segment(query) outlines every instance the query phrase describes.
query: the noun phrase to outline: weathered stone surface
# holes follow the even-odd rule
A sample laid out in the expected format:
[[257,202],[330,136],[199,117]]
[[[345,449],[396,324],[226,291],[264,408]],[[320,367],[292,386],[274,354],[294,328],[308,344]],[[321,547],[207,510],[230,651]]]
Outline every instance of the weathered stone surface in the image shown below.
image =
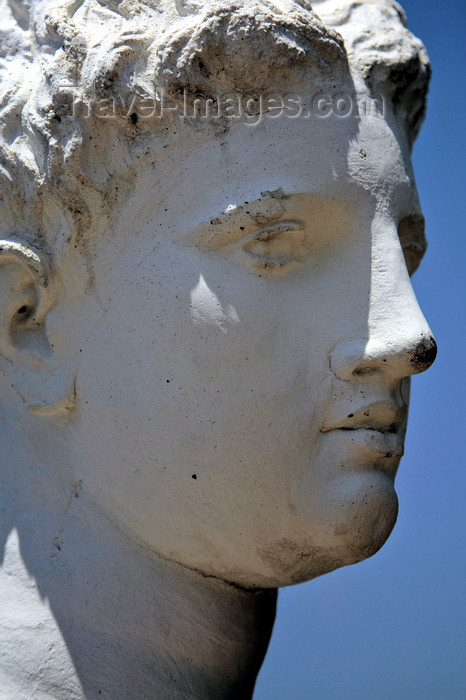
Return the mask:
[[417,303],[409,280],[427,245],[409,152],[422,121],[430,69],[423,45],[408,31],[402,9],[392,0],[357,0],[194,2],[0,0],[0,221],[2,477],[0,484],[0,528],[3,556],[0,574],[0,688],[7,700],[123,698],[244,698],[250,696],[272,630],[276,587],[298,583],[373,555],[389,536],[398,514],[394,478],[403,450],[410,376],[428,368],[435,358],[435,342]]

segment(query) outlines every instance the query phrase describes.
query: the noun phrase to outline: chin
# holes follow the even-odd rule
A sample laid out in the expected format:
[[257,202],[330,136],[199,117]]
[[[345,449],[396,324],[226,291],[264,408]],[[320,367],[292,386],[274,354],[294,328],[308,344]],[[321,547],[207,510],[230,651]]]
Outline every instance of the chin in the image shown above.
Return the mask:
[[295,521],[291,536],[282,537],[266,548],[258,552],[265,567],[269,573],[266,584],[281,587],[295,584],[307,581],[341,567],[357,563],[372,556],[381,548],[388,538],[396,522],[398,510],[398,501],[392,478],[380,472],[376,473],[372,471],[364,475],[360,473],[357,488],[352,479],[352,489],[338,487],[334,492],[331,505],[324,510],[318,507],[318,519],[314,513],[309,517],[302,517]]
[[335,527],[335,536],[341,535],[341,540],[337,545],[339,563],[338,566],[345,566],[359,562],[372,556],[385,544],[395,525],[398,513],[398,499],[394,489],[392,479],[387,477],[383,482],[382,488],[379,483],[377,488],[365,489],[358,500],[348,506],[345,521]]

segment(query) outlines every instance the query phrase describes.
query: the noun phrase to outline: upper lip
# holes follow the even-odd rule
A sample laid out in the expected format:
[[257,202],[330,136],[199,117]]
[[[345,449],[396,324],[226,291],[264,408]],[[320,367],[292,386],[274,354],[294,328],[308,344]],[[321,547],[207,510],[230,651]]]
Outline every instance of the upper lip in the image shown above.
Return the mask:
[[335,429],[352,430],[357,430],[361,429],[374,430],[384,433],[397,433],[407,417],[407,409],[406,405],[398,406],[392,403],[380,402],[375,402],[354,410],[349,410],[345,417],[334,419],[330,418],[321,428],[321,432],[328,432]]

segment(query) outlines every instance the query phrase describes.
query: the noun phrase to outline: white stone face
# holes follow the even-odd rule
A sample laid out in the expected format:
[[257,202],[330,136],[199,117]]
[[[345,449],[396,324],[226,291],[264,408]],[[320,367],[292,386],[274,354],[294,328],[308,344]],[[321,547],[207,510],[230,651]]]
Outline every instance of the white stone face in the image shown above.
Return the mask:
[[[396,519],[397,503],[393,481],[403,449],[407,399],[406,377],[420,369],[413,360],[416,347],[431,335],[413,294],[397,231],[400,223],[420,211],[407,151],[402,150],[395,134],[382,116],[359,120],[316,121],[268,120],[255,129],[240,124],[219,140],[198,139],[165,168],[154,189],[152,173],[145,174],[111,232],[112,256],[107,239],[96,256],[94,267],[96,294],[105,310],[86,327],[87,297],[75,309],[81,330],[77,380],[78,411],[74,419],[73,460],[80,465],[78,473],[107,512],[146,545],[166,557],[215,576],[244,585],[287,585],[370,555],[385,541]],[[423,235],[412,225],[412,237]]]
[[[0,483],[0,644],[6,651],[0,665],[0,689],[13,698],[187,698],[250,697],[274,621],[275,587],[300,582],[370,556],[384,543],[394,524],[398,507],[393,481],[403,450],[410,376],[427,368],[435,358],[435,344],[409,282],[425,248],[423,222],[410,162],[410,149],[422,120],[430,66],[421,43],[408,32],[400,6],[390,0],[307,0],[181,1],[176,3],[102,0],[0,0],[0,357],[2,472]],[[246,118],[179,119],[176,114],[151,121],[133,102],[159,84],[179,107],[184,96],[276,94],[305,96],[304,110],[252,111]],[[378,107],[345,112],[345,100],[373,99]],[[101,111],[111,104],[130,107],[112,118]]]

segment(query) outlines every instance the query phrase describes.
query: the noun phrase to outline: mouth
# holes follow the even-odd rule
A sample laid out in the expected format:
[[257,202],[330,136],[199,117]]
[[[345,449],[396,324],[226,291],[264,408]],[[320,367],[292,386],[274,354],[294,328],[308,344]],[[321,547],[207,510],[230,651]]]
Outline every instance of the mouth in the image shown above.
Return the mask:
[[[404,430],[402,430],[407,418],[407,407],[380,402],[364,406],[340,419],[327,421],[321,429],[321,433],[326,434],[330,433],[337,434],[358,452],[371,453],[381,458],[386,465],[383,470],[391,471],[395,468],[404,452]],[[390,468],[390,464],[395,466]]]
[[349,413],[345,417],[333,419],[332,417],[326,421],[321,429],[321,432],[328,432],[335,429],[344,430],[370,430],[382,433],[397,433],[407,418],[407,407],[404,403],[401,407],[391,403],[377,402],[362,407]]

